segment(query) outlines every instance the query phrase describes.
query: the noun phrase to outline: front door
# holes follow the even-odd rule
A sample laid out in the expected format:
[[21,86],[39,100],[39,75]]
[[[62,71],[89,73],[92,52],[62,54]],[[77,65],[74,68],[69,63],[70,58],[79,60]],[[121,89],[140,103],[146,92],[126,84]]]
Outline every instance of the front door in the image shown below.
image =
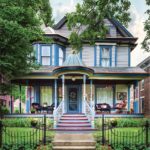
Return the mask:
[[75,113],[79,112],[79,101],[78,103],[79,96],[78,87],[69,87],[68,90],[68,112],[71,113]]

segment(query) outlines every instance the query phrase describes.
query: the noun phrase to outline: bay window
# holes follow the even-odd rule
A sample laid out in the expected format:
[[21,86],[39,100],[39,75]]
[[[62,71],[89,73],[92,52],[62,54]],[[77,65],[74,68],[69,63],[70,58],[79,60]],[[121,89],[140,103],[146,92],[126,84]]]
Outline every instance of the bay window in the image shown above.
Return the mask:
[[41,64],[44,65],[51,65],[52,60],[51,55],[51,46],[49,45],[41,45]]

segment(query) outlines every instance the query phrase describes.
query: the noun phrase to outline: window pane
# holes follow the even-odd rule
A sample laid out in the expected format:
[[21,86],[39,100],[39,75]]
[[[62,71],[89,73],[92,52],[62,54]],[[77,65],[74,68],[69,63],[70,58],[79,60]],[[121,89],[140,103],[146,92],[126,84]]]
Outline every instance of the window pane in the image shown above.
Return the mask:
[[41,100],[41,104],[42,106],[45,102],[49,107],[52,103],[52,87],[48,86],[41,86],[40,88],[40,92],[41,98],[40,96]]
[[110,52],[109,48],[103,48],[102,51],[102,58],[109,58],[110,57],[109,54],[109,50]]
[[42,57],[42,65],[50,65],[50,57],[44,57],[46,56]]
[[50,46],[42,46],[42,54],[40,55],[45,56],[50,56]]
[[59,65],[61,66],[63,63],[63,52],[61,48],[59,48]]
[[113,104],[113,91],[111,86],[106,86],[103,88],[104,87],[98,88],[97,87],[96,93],[97,99],[97,103],[106,103],[112,106]]
[[110,66],[110,62],[109,59],[102,59],[102,67],[109,67]]

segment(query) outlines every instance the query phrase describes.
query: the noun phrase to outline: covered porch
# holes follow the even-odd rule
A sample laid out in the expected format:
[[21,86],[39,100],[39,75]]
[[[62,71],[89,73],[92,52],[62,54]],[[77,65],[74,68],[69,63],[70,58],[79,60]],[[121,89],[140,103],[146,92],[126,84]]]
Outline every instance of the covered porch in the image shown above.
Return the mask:
[[[120,68],[122,67],[86,67],[77,54],[73,53],[74,54],[70,54],[62,66],[57,67],[51,66],[42,66],[39,70],[35,70],[31,73],[27,75],[13,80],[12,83],[20,85],[20,93],[21,91],[21,86],[26,86],[26,113],[31,113],[31,109],[33,109],[33,104],[37,104],[40,108],[40,111],[36,110],[36,113],[49,113],[48,108],[52,111],[50,113],[54,116],[61,115],[65,113],[72,113],[76,114],[79,113],[83,113],[87,115],[94,116],[97,114],[108,113],[104,107],[109,106],[109,114],[119,114],[117,113],[125,114],[138,114],[139,112],[138,86],[138,81],[142,79],[147,76],[146,72],[139,68],[126,67]],[[115,108],[118,107],[116,104],[120,105],[124,101],[124,106],[122,110],[118,112]],[[102,109],[97,109],[96,104],[103,104]],[[19,106],[20,114],[21,112],[21,100]]]
[[[53,111],[57,109],[61,103],[62,107],[64,108],[62,109],[63,113],[85,113],[85,103],[87,103],[91,110],[97,115],[104,113],[109,114],[138,114],[138,105],[139,101],[137,95],[138,91],[137,80],[114,80],[98,79],[94,79],[90,77],[86,74],[72,74],[69,73],[58,76],[60,77],[56,79],[22,79],[15,81],[14,79],[14,83],[18,82],[20,86],[26,86],[26,110],[25,110],[27,114],[31,113],[32,108],[32,104],[36,103],[45,108],[49,106],[53,107],[52,111],[47,112],[43,110],[38,111],[34,114],[40,114],[44,113],[53,114]],[[104,103],[109,105],[111,107],[110,112],[106,111],[97,110],[95,106],[98,104],[104,104]],[[121,112],[114,108],[117,103],[121,103],[125,99],[126,105]],[[21,110],[21,102],[18,106],[19,110]]]

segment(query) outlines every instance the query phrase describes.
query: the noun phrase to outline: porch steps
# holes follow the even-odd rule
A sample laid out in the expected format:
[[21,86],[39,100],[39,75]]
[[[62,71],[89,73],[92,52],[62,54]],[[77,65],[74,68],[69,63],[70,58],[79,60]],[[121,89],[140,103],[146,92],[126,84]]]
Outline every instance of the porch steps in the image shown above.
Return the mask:
[[82,133],[75,134],[67,133],[69,134],[65,133],[56,133],[55,138],[54,136],[54,140],[52,144],[53,144],[53,150],[95,150],[95,145],[96,143],[94,139],[92,134],[88,133],[89,134],[85,133],[84,134]]
[[60,119],[57,125],[57,129],[55,130],[60,131],[91,131],[96,129],[92,129],[91,124],[91,122],[90,122],[85,114],[64,114]]

